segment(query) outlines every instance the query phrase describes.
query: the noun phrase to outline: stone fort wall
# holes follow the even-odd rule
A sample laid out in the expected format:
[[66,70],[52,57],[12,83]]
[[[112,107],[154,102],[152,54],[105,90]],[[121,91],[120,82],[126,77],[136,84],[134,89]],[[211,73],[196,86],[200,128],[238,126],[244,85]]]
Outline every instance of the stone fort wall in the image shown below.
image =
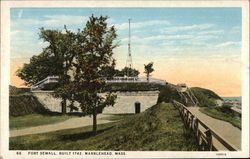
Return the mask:
[[[104,108],[103,113],[113,114],[128,113],[135,113],[135,103],[138,102],[140,103],[140,108],[141,112],[142,112],[156,104],[158,99],[159,91],[139,91],[135,92],[116,92],[117,96],[116,103],[114,106],[106,107]],[[54,112],[61,112],[61,99],[52,97],[52,91],[34,91],[33,94],[44,106],[46,108]],[[67,107],[67,113],[71,110]],[[75,103],[76,106],[79,106],[79,103]],[[69,101],[67,101],[67,105],[69,104]],[[101,94],[105,95],[105,92]],[[81,111],[80,107],[78,111]],[[78,112],[77,111],[73,111],[76,112]]]

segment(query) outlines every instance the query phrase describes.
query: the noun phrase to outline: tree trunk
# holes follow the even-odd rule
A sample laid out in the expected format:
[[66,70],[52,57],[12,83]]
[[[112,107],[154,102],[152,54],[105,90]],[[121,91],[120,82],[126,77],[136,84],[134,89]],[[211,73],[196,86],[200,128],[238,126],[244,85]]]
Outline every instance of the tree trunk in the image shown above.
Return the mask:
[[63,101],[61,103],[62,109],[62,114],[64,114],[65,116],[66,112],[66,99],[65,98],[61,100]]
[[96,135],[97,131],[97,113],[95,108],[93,111],[93,134]]
[[149,74],[147,74],[147,82],[149,82]]

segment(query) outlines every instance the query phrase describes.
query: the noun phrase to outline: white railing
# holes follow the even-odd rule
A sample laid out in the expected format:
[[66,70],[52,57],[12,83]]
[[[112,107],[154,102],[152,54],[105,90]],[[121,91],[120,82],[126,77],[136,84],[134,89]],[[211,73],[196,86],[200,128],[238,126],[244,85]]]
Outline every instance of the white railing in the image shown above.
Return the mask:
[[165,85],[166,83],[166,81],[164,80],[157,79],[153,78],[149,78],[149,80],[147,80],[147,78],[131,77],[115,77],[111,79],[106,79],[106,83],[151,83]]
[[[106,83],[144,83],[159,84],[164,85],[167,83],[165,82],[167,81],[154,78],[149,78],[149,82],[147,79],[148,78],[131,77],[114,77],[110,79],[105,79]],[[57,83],[59,78],[59,76],[48,76],[48,77],[42,80],[31,86],[31,91],[37,89],[41,88],[45,85],[43,84],[53,83]]]
[[42,80],[31,86],[31,91],[37,89],[41,88],[41,86],[42,88],[44,84],[53,83],[57,83],[59,78],[59,76],[48,76],[48,77]]

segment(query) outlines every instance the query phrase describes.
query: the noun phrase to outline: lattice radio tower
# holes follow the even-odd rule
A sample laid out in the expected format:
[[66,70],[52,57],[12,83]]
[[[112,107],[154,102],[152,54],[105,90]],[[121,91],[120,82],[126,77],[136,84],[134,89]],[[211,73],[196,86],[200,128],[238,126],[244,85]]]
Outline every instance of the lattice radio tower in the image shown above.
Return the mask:
[[[129,20],[129,32],[128,47],[128,54],[126,63],[126,67],[130,68],[131,70],[133,66],[132,63],[131,46],[131,40],[130,27],[130,23],[131,19],[127,19]],[[127,72],[127,76],[129,76],[129,72]]]

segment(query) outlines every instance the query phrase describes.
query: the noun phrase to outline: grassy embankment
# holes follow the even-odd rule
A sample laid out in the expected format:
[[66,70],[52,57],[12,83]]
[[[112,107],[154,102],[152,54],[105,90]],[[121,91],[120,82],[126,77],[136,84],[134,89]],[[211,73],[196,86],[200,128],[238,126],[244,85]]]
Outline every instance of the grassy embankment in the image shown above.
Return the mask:
[[92,126],[85,127],[81,128],[62,130],[48,133],[31,135],[10,138],[10,149],[13,150],[81,150],[147,150],[167,151],[165,150],[174,151],[194,151],[198,150],[195,139],[191,134],[185,130],[183,123],[179,115],[179,113],[171,103],[162,103],[154,106],[142,113],[133,115],[130,115],[123,120],[117,122],[99,125],[98,126],[98,133],[94,137],[91,132]]
[[241,128],[241,114],[232,110],[224,111],[222,107],[212,107],[214,108],[209,107],[206,107],[198,109],[203,113],[208,115],[214,118],[221,120],[226,121],[230,123],[234,126],[239,128],[240,130]]
[[126,113],[122,114],[107,114],[111,116],[100,118],[103,120],[108,120],[113,121],[122,120],[130,117],[134,115],[133,113]]
[[10,120],[9,121],[10,129],[17,129],[35,126],[50,124],[59,122],[64,121],[72,117],[74,116],[62,115],[58,113],[53,113],[44,108],[41,103],[37,100],[37,98],[30,94],[27,90],[15,88],[16,87],[10,87],[9,109],[9,111]]
[[199,102],[201,107],[207,107],[216,106],[216,104],[215,100],[222,100],[222,98],[217,95],[217,94],[210,90],[202,88],[197,87],[194,87],[190,88],[190,89],[196,97],[197,98]]
[[200,102],[201,107],[199,110],[203,113],[211,117],[221,120],[226,121],[232,124],[232,125],[241,129],[241,114],[231,109],[227,106],[216,106],[215,100],[220,99],[218,100],[222,100],[222,98],[212,91],[207,89],[196,87],[194,87],[190,89],[192,90],[192,91]]

